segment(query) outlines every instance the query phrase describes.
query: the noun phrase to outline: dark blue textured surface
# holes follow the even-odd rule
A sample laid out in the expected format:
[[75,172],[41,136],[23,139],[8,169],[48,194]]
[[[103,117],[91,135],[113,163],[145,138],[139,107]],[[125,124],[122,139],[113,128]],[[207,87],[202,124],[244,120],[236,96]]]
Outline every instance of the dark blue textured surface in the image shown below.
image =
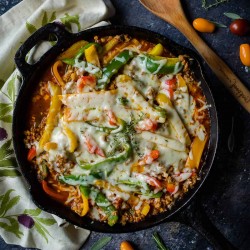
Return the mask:
[[[250,248],[250,241],[248,232],[250,227],[249,212],[248,208],[250,204],[249,200],[250,134],[250,116],[230,95],[204,62],[205,69],[216,104],[218,110],[220,131],[220,138],[216,158],[211,172],[204,186],[200,192],[201,196],[200,200],[208,216],[216,226],[237,248],[246,250]],[[122,240],[128,240],[132,242],[137,249],[157,249],[152,239],[152,232],[158,231],[170,249],[212,249],[204,238],[198,234],[192,229],[186,226],[176,222],[172,222],[163,224],[154,228],[135,233],[118,235],[112,235],[112,240],[105,249],[119,249],[119,245]],[[152,30],[164,35],[173,40],[187,47],[192,48],[189,42],[178,31],[168,24],[153,15],[143,8],[137,0],[112,0],[117,11],[116,15],[111,21],[115,24],[124,24],[138,26]],[[240,37],[231,34],[228,29],[219,28],[214,34],[201,34],[201,36],[208,44],[227,63],[246,85],[250,89],[250,73],[246,73],[243,66],[240,62],[238,55],[239,45],[242,43],[250,43],[250,36]],[[230,24],[230,19],[223,15],[224,12],[234,12],[245,18],[250,19],[250,0],[232,0],[215,8],[206,11],[201,6],[201,0],[186,0],[182,1],[189,19],[192,20],[197,17],[203,17],[228,25]],[[230,133],[232,117],[235,119],[235,145],[233,153],[230,153],[227,146],[228,137]],[[15,0],[9,1],[0,1],[0,14],[2,14],[21,0]],[[104,234],[98,233],[92,233],[89,239],[82,249],[89,249],[92,244],[98,239],[104,236]],[[8,245],[0,240],[0,249],[22,249],[19,247]]]

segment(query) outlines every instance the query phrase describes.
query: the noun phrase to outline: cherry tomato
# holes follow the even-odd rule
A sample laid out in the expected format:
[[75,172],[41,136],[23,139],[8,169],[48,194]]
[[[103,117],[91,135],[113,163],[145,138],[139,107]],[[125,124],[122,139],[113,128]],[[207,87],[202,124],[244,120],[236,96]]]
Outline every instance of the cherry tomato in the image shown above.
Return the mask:
[[235,34],[239,36],[243,36],[249,33],[250,31],[250,22],[248,20],[244,19],[237,19],[233,21],[230,26],[230,31],[234,34]]
[[198,18],[193,21],[193,26],[197,31],[201,32],[210,33],[214,32],[215,28],[216,27],[214,23],[210,22],[210,21],[203,18]]
[[242,63],[246,66],[250,67],[250,44],[241,44],[240,47],[240,58]]
[[123,241],[120,246],[120,250],[134,250],[134,249],[128,241]]

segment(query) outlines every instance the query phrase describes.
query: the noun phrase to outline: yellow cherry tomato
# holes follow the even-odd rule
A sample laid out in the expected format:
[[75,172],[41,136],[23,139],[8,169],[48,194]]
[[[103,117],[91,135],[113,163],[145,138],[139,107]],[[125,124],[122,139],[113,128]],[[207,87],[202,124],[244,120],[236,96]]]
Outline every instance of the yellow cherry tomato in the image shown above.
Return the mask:
[[197,31],[201,32],[210,33],[214,32],[216,26],[215,25],[215,24],[203,18],[198,18],[193,21],[193,26]]
[[134,249],[129,242],[125,241],[123,241],[120,246],[120,250],[134,250]]
[[242,63],[246,66],[250,67],[250,44],[241,44],[240,47],[240,59]]

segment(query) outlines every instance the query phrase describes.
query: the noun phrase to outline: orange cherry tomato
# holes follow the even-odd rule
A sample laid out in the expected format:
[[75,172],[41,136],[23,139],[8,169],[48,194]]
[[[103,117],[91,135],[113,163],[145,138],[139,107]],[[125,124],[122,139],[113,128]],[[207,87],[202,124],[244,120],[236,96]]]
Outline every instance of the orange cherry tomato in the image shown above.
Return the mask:
[[244,64],[246,66],[250,67],[250,44],[241,44],[240,47],[240,59],[243,65]]
[[120,246],[120,250],[134,250],[134,249],[128,241],[123,241]]
[[214,23],[210,22],[210,21],[203,18],[198,18],[193,21],[193,26],[197,31],[201,32],[210,33],[214,32],[215,28],[216,27]]

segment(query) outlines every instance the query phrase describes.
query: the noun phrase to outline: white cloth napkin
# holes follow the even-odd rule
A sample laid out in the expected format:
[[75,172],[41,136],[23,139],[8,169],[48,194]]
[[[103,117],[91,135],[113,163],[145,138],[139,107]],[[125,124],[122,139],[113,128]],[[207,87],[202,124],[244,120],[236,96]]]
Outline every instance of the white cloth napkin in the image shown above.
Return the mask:
[[63,220],[55,216],[42,211],[35,206],[30,198],[27,186],[17,166],[13,152],[11,127],[13,107],[19,88],[21,80],[20,74],[15,68],[14,62],[13,58],[17,50],[24,41],[36,30],[47,23],[56,20],[65,24],[68,30],[72,32],[77,32],[94,25],[106,25],[107,22],[99,22],[105,20],[114,14],[114,9],[109,0],[24,0],[0,17],[0,32],[1,36],[0,43],[0,234],[6,243],[15,244],[25,247],[33,247],[45,250],[48,249],[68,249],[72,250],[80,248],[87,238],[90,232],[83,229],[77,229],[72,225],[67,224],[62,228]]

